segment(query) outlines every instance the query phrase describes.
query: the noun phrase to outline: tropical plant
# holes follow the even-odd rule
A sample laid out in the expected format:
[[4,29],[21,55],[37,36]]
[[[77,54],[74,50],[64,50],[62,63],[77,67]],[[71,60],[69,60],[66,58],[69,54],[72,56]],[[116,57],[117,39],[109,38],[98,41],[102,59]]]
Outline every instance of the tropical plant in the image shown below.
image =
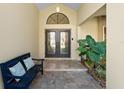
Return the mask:
[[106,77],[106,69],[105,64],[103,65],[98,65],[96,68],[96,73],[98,77],[104,79],[105,81]]
[[79,51],[79,55],[82,56],[86,55],[86,59],[89,60],[93,61],[91,62],[99,63],[102,58],[105,57],[106,53],[105,42],[97,42],[89,35],[87,35],[85,39],[81,39],[77,41],[79,45],[80,46],[76,49]]
[[[86,67],[88,67],[89,71],[93,72],[90,74],[97,76],[102,82],[102,80],[106,80],[106,42],[104,41],[100,42],[96,42],[90,35],[87,35],[85,39],[80,39],[77,41],[79,45],[79,48],[78,46],[77,51],[79,51],[79,56],[84,57],[82,56],[87,56],[84,58],[86,58],[84,62]],[[93,73],[95,74],[92,74]]]

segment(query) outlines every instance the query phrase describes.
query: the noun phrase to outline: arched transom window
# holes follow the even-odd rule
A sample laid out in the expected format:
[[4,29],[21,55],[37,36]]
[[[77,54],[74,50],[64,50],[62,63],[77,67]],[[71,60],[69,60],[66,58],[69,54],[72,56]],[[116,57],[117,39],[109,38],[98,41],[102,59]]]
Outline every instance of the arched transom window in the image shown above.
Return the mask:
[[54,13],[50,15],[47,20],[46,24],[69,24],[69,20],[67,16],[62,13]]

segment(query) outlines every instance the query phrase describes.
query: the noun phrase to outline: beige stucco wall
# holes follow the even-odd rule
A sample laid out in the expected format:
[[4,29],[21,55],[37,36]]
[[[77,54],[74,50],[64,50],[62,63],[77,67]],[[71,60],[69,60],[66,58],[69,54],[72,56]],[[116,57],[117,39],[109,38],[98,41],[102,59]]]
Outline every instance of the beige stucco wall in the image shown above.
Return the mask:
[[124,88],[124,12],[121,11],[124,11],[124,4],[107,4],[107,88]]
[[[73,10],[67,7],[62,4],[55,4],[50,6],[49,6],[43,10],[40,11],[40,16],[39,23],[40,21],[39,25],[40,23],[39,28],[39,56],[41,57],[45,57],[45,29],[62,29],[60,28],[64,29],[63,28],[67,29],[71,29],[71,38],[74,38],[73,42],[71,39],[71,59],[76,59],[77,57],[77,56],[75,49],[77,48],[77,42],[76,44],[77,36],[77,27],[76,29],[77,25],[77,15],[76,11]],[[54,13],[56,13],[56,7],[59,6],[60,8],[60,12],[64,14],[69,18],[70,24],[66,24],[54,25],[56,24],[50,25],[46,24],[46,19],[47,21],[48,16]]]
[[104,28],[105,26],[106,28],[106,17],[105,16],[102,16],[98,17],[98,41],[103,41],[104,37],[104,30],[103,32]]
[[[86,35],[91,35],[97,42],[98,40],[98,18],[94,17],[96,18],[93,18],[84,22],[83,21],[83,25],[82,23],[79,27],[78,25],[78,30],[77,35],[78,33],[78,39],[85,39],[86,37]],[[80,60],[80,58],[78,55],[77,59]]]
[[97,3],[83,3],[85,4],[81,4],[81,5],[77,12],[78,24],[79,24],[78,27],[78,39],[83,38],[87,37],[86,36],[86,35],[90,35],[97,41],[101,41],[103,38],[103,27],[101,26],[106,25],[106,18],[100,16],[106,15],[106,7],[104,3],[99,3],[101,4]]
[[[13,58],[19,55],[23,54],[27,52],[31,52],[32,56],[34,57],[38,56],[38,20],[38,14],[39,14],[37,9],[35,5],[33,4],[0,4],[0,63],[4,62]],[[1,74],[0,77],[0,88],[2,88]]]
[[91,16],[99,9],[105,5],[105,3],[83,3],[78,10],[78,24],[80,24],[86,20]]
[[93,18],[91,19],[86,21],[78,27],[78,39],[81,39],[86,37],[86,35],[90,35],[96,40],[98,40],[98,19],[97,18]]
[[86,35],[90,35],[97,41],[102,41],[103,39],[103,26],[106,26],[106,16],[105,18],[106,12],[106,5],[103,3],[83,3],[85,4],[81,4],[81,5],[77,12],[78,24],[79,24],[78,27],[78,39],[83,38],[87,37],[86,36]]

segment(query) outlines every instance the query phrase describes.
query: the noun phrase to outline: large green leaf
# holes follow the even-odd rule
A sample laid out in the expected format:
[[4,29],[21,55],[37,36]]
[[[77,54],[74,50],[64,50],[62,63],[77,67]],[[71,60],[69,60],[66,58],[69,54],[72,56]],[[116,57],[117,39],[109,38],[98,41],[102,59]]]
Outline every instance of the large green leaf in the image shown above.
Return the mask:
[[89,52],[87,53],[90,60],[94,62],[99,63],[100,61],[100,55],[95,53],[91,51],[87,51]]
[[77,48],[78,51],[82,53],[86,52],[88,50],[82,46],[81,46]]
[[84,39],[80,39],[76,42],[78,42],[79,46],[84,46],[84,48],[86,44],[86,40]]
[[96,43],[94,39],[89,35],[87,35],[86,38],[86,40],[89,46],[95,45]]
[[97,46],[95,45],[90,45],[90,49],[96,53],[99,54],[99,51]]
[[105,55],[105,50],[106,52],[105,47],[105,43],[103,42],[96,42],[91,36],[87,35],[86,39],[89,46],[91,50],[95,52],[95,53],[100,55],[103,56]]
[[103,43],[99,42],[97,42],[96,46],[97,44],[97,48],[98,50],[100,55],[104,56],[106,53],[106,48]]
[[80,39],[77,41],[79,45],[80,46],[76,49],[80,52],[81,55],[85,55],[86,53],[86,57],[90,59],[91,61],[99,63],[97,62],[100,62],[100,59],[106,56],[106,43],[104,42],[96,42],[89,34],[88,36],[87,34],[86,39]]

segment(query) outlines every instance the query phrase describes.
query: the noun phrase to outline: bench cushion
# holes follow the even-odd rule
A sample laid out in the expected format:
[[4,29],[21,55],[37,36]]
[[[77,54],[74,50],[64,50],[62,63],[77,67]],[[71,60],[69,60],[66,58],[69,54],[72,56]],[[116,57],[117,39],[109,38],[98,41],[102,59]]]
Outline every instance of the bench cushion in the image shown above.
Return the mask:
[[30,69],[35,65],[31,57],[29,57],[23,60],[25,65],[28,71]]
[[[13,76],[22,76],[26,73],[24,68],[20,62],[17,63],[17,64],[9,68],[9,69]],[[17,82],[21,80],[20,79],[16,79],[15,77],[15,79]]]

